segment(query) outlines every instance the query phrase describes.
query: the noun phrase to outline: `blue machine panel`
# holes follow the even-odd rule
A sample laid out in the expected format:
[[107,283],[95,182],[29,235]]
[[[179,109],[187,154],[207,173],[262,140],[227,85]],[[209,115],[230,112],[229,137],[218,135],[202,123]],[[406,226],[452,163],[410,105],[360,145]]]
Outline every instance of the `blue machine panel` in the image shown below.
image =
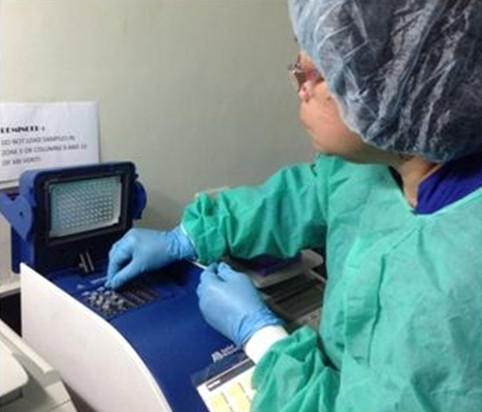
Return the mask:
[[104,287],[105,277],[105,262],[98,273],[86,276],[75,270],[69,269],[55,273],[49,276],[50,281],[102,317],[121,333],[141,357],[162,390],[173,411],[208,411],[190,379],[195,374],[213,363],[212,354],[230,347],[234,351],[232,343],[214,330],[206,323],[199,312],[196,291],[201,269],[188,262],[179,262],[160,271],[144,275],[138,281],[114,292]]

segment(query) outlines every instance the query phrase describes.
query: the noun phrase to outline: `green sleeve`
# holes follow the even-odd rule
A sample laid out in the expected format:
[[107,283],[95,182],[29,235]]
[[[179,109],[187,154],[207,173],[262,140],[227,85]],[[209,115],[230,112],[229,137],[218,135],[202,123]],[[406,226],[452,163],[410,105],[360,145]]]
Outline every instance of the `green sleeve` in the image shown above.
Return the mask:
[[326,201],[327,159],[319,156],[314,164],[296,164],[280,170],[261,186],[245,186],[223,191],[213,199],[203,194],[185,208],[182,219],[182,225],[193,243],[201,263],[207,263],[217,260],[225,254],[243,258],[248,258],[263,254],[268,254],[281,257],[291,257],[304,248],[324,246],[326,227]]
[[322,351],[318,348],[317,335],[313,330],[305,326],[296,331],[288,337],[274,344],[257,365],[253,377],[253,386],[257,391],[251,407],[251,411],[260,412],[306,412],[310,411],[323,412],[333,412],[339,385],[339,372],[328,365]]
[[[305,326],[284,339],[275,343],[263,356],[254,371],[252,382],[256,393],[250,409],[254,412],[457,412],[482,412],[482,365],[480,353],[481,343],[480,299],[467,299],[480,296],[477,285],[473,294],[456,288],[450,290],[459,302],[446,303],[452,298],[446,296],[441,302],[438,297],[421,294],[420,303],[415,309],[408,309],[401,303],[406,296],[392,298],[397,300],[393,306],[394,310],[385,315],[390,321],[385,325],[375,327],[368,353],[362,353],[368,348],[346,348],[339,370],[332,366],[317,343],[317,334]],[[355,340],[361,341],[360,334],[351,336],[347,330],[346,342],[349,347]],[[410,324],[402,323],[397,317],[410,310]],[[441,288],[448,286],[444,283],[436,285]],[[359,324],[364,315],[360,314]],[[423,311],[425,304],[429,310]]]

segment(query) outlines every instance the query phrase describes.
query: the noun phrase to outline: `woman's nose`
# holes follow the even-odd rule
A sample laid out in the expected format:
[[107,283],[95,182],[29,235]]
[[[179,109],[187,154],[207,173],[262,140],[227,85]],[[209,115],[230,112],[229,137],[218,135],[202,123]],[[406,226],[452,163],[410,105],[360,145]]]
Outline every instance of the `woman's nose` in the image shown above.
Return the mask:
[[301,102],[307,102],[310,98],[312,93],[311,89],[313,89],[309,87],[309,82],[305,81],[300,87],[297,94]]

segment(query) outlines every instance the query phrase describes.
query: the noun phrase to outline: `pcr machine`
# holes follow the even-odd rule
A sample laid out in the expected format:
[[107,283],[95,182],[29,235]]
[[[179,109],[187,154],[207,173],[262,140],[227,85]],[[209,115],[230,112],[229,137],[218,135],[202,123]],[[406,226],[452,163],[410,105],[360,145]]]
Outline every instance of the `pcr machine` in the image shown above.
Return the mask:
[[[25,341],[58,370],[81,410],[101,412],[201,412],[207,409],[193,382],[209,378],[211,370],[233,369],[228,358],[238,358],[243,370],[253,365],[231,343],[208,325],[199,311],[196,290],[201,269],[190,262],[178,262],[158,272],[147,274],[117,291],[104,288],[108,255],[111,245],[130,229],[134,219],[139,219],[146,203],[146,194],[136,175],[135,167],[130,161],[68,168],[26,171],[20,178],[18,190],[0,193],[0,209],[12,226],[13,267],[20,271],[22,302],[22,333]],[[322,290],[319,281],[309,276],[296,276],[300,271],[321,264],[319,260],[310,258],[296,266],[291,266],[281,276],[290,280],[265,285],[271,296],[266,299],[276,311],[290,321],[317,322]]]
[[146,203],[145,191],[137,179],[135,166],[129,161],[80,167],[24,172],[20,179],[18,193],[1,193],[1,210],[12,226],[14,265],[20,265],[22,304],[22,333],[25,340],[58,369],[64,381],[86,408],[101,412],[116,412],[205,411],[205,406],[191,381],[191,376],[211,364],[215,359],[233,351],[232,343],[216,332],[205,323],[199,310],[195,291],[201,269],[187,262],[178,263],[158,273],[152,273],[118,291],[104,289],[109,248],[132,226],[133,219],[139,218]]

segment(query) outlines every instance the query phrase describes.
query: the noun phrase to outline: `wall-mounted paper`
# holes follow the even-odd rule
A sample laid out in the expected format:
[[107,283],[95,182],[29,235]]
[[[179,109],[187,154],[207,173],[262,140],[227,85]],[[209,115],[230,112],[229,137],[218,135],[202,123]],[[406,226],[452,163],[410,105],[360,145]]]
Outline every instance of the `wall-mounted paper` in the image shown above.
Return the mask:
[[98,107],[95,102],[65,103],[0,103],[0,182],[8,181],[17,179],[24,170],[35,168],[68,166],[99,162],[99,130]]

